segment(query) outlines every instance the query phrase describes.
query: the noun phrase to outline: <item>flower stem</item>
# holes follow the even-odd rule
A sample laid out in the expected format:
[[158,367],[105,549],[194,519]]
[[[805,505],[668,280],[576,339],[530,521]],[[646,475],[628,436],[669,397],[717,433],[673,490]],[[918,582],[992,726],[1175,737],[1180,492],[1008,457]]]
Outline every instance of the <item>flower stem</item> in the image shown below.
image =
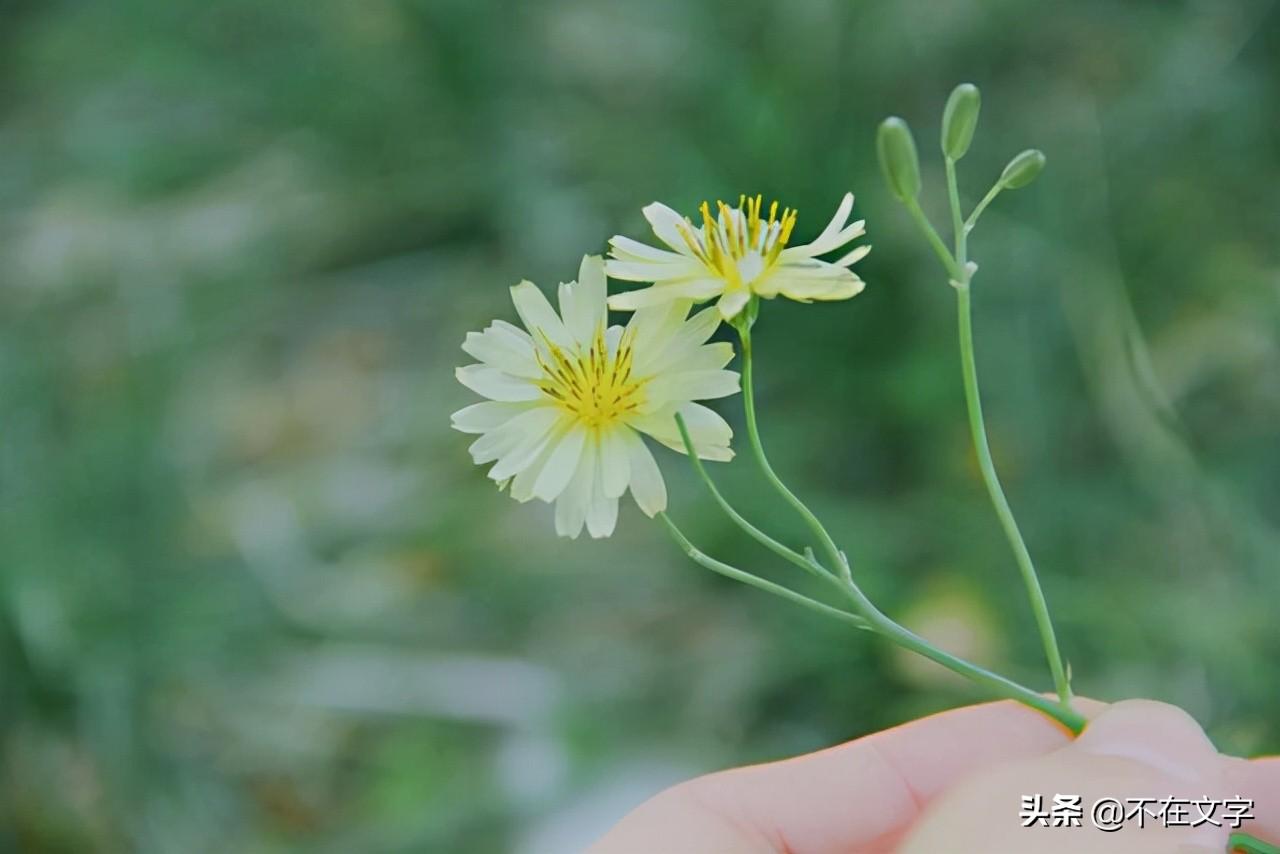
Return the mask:
[[751,537],[781,557],[828,582],[833,582],[838,587],[842,586],[837,578],[815,561],[794,551],[758,529],[743,517],[724,497],[714,482],[710,477],[697,454],[683,417],[677,413],[675,418],[686,452],[694,469],[717,503],[730,519]]
[[[998,477],[991,454],[985,426],[977,377],[972,328],[970,289],[971,270],[968,265],[967,252],[968,225],[961,220],[960,207],[954,160],[946,158],[946,175],[955,232],[955,259],[963,275],[953,281],[957,294],[959,341],[963,384],[970,430],[982,477],[997,516],[1011,547],[1024,582],[1061,705],[1070,708],[1072,694],[1046,601],[1031,557]],[[984,205],[980,205],[970,220],[974,220]],[[995,197],[993,192],[988,194],[988,199]]]
[[1018,701],[1045,714],[1059,722],[1075,734],[1080,734],[1088,720],[1068,704],[1059,704],[1013,681],[938,648],[873,608],[873,613],[864,614],[875,630],[901,646],[915,652],[988,689],[998,696]]
[[689,558],[705,568],[736,581],[747,584],[815,611],[862,629],[870,628],[869,623],[861,617],[810,598],[773,582],[712,558],[701,551],[691,543],[665,512],[658,512],[658,516],[667,528],[672,537]]
[[961,361],[965,395],[971,432],[982,477],[998,518],[1012,549],[1026,588],[1056,688],[1062,703],[1070,704],[1071,689],[1066,675],[1046,601],[1031,557],[996,472],[989,447],[978,388],[972,333],[969,286],[957,289]]
[[971,213],[969,217],[963,222],[963,229],[966,235],[973,229],[981,215],[989,205],[999,194],[1004,189],[998,181],[988,192]]
[[872,630],[903,647],[922,655],[990,690],[995,695],[1020,702],[1054,719],[1074,733],[1082,732],[1087,720],[1073,709],[1062,707],[1020,684],[943,651],[898,624],[874,607],[856,587],[850,585],[846,588],[862,614],[854,614],[828,605],[708,556],[692,544],[664,511],[657,514],[676,542],[688,557],[700,565],[721,575],[786,599],[818,613],[864,630]]
[[941,238],[915,199],[909,199],[905,204],[907,210],[950,276],[955,280],[960,280],[963,275],[963,263],[957,263],[957,260],[943,242]]
[[754,401],[751,330],[749,323],[740,323],[736,325],[742,343],[742,385],[745,416],[749,441],[758,465],[769,482],[796,511],[809,527],[827,554],[832,564],[847,583],[852,583],[851,574],[847,560],[823,525],[809,509],[782,481],[774,471],[765,453],[759,434]]
[[961,242],[961,238],[967,235],[961,212],[955,165],[955,160],[948,155],[945,159],[945,170],[953,228],[953,232],[956,237],[955,258],[959,267],[963,270],[966,260],[963,256],[965,244]]
[[[896,622],[879,610],[852,579],[848,560],[816,516],[780,479],[769,462],[759,435],[754,398],[752,367],[751,325],[748,321],[736,324],[742,343],[743,366],[742,383],[748,437],[758,464],[771,484],[808,524],[841,573],[840,584],[862,620],[879,634],[903,647],[919,654],[986,688],[999,696],[1019,701],[1050,716],[1075,733],[1079,733],[1087,721],[1068,704],[1058,704],[1015,682],[941,650]],[[687,545],[686,553],[705,566],[708,559]],[[719,492],[712,486],[714,497]],[[721,507],[728,506],[721,498]],[[791,550],[779,545],[786,553]]]
[[1228,854],[1280,854],[1280,847],[1265,842],[1258,838],[1243,832],[1237,832],[1230,835],[1228,843]]

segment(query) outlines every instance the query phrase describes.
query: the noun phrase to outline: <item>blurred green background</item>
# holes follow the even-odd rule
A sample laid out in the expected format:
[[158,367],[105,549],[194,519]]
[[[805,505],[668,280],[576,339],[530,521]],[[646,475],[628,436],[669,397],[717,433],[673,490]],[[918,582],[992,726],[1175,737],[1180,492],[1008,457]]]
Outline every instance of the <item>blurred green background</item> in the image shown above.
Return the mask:
[[[881,606],[946,645],[1043,689],[1050,685],[1013,563],[978,480],[963,418],[951,289],[881,181],[874,159],[874,125],[891,112],[912,122],[925,160],[927,209],[946,222],[935,138],[945,95],[961,79],[982,87],[985,113],[960,179],[971,205],[1019,148],[1042,147],[1050,163],[1039,183],[1001,198],[974,237],[977,345],[994,451],[1043,578],[1079,693],[1106,699],[1148,695],[1186,706],[1227,751],[1280,750],[1280,204],[1280,12],[1273,2],[601,0],[2,1],[0,17],[0,850],[30,852],[559,852],[575,850],[657,787],[705,770],[808,751],[981,696],[887,646],[695,568],[628,502],[612,541],[557,541],[548,508],[498,496],[448,426],[449,413],[475,399],[452,378],[464,332],[513,315],[506,287],[524,276],[552,287],[616,232],[648,237],[639,208],[657,198],[688,212],[703,199],[759,192],[801,209],[796,239],[811,239],[849,188],[877,249],[859,267],[867,292],[834,306],[767,303],[757,333],[763,430],[777,466],[830,522]],[[673,453],[662,455],[675,517],[711,554],[784,578],[766,553],[743,545]],[[804,536],[744,459],[713,470],[747,515],[790,543]]]

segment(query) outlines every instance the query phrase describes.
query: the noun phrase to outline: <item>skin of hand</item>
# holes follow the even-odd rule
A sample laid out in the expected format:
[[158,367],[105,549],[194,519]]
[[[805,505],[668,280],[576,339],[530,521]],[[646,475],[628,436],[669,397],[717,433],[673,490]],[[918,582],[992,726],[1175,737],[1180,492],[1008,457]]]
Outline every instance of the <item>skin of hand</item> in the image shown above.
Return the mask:
[[[1247,761],[1219,755],[1195,721],[1179,708],[1149,701],[1133,700],[1109,705],[1077,701],[1092,721],[1078,739],[1039,713],[1008,701],[948,711],[807,756],[711,774],[668,789],[634,810],[588,850],[588,854],[875,854],[883,852],[974,854],[1023,854],[1027,851],[1080,854],[1167,854],[1226,851],[1229,828],[1208,826],[1167,829],[1149,819],[1142,831],[1132,822],[1116,833],[1094,828],[1089,809],[1098,798],[1252,798],[1254,818],[1240,829],[1273,843],[1280,842],[1280,758]],[[1049,809],[1056,794],[1081,795],[1084,812],[1081,827],[1022,827],[1022,795],[1042,794]]]

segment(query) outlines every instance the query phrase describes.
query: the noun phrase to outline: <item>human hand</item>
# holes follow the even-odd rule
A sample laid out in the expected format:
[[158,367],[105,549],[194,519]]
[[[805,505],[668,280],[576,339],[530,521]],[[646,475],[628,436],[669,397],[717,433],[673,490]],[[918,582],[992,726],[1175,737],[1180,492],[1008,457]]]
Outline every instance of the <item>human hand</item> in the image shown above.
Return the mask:
[[1241,829],[1265,839],[1280,840],[1280,758],[1249,761],[1219,755],[1196,723],[1178,708],[1148,701],[1127,701],[1110,706],[1081,702],[1093,721],[1076,740],[1044,716],[1008,701],[946,712],[803,757],[711,774],[669,789],[637,808],[589,850],[589,854],[873,854],[880,852],[1070,853],[1225,852],[1229,829],[1211,826],[1166,829],[1149,820],[1144,831],[1129,823],[1120,832],[1106,833],[1091,826],[1087,812],[1080,828],[1021,827],[1021,796],[1039,793],[1051,804],[1055,793],[1081,795],[1085,808],[1099,797],[1250,798],[1256,818]]

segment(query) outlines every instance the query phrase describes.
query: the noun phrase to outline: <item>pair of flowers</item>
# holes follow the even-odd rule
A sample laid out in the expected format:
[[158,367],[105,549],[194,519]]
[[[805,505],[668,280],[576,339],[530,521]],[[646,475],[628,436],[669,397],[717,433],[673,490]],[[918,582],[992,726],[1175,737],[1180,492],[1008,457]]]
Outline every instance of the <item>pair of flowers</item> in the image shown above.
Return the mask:
[[[694,401],[729,397],[740,389],[738,373],[725,369],[734,356],[730,342],[708,343],[722,320],[739,323],[751,299],[783,296],[803,302],[848,299],[861,291],[865,284],[849,268],[871,248],[861,245],[834,261],[819,260],[864,234],[864,221],[849,222],[854,196],[846,194],[826,228],[811,244],[788,246],[797,213],[773,203],[765,213],[762,197],[741,198],[737,207],[701,205],[701,225],[656,202],[642,211],[666,250],[616,235],[610,242],[610,258],[583,257],[577,281],[559,285],[559,313],[536,286],[526,280],[510,289],[523,329],[501,320],[466,336],[462,349],[479,362],[456,369],[459,382],[487,399],[452,414],[453,428],[480,436],[468,448],[476,465],[493,464],[487,475],[522,503],[534,498],[554,504],[556,533],[575,539],[585,527],[593,537],[607,537],[615,529],[619,500],[629,489],[639,508],[650,517],[666,509],[667,497],[662,474],[640,433],[678,451],[685,450],[674,416],[681,415],[700,459],[731,460],[732,429],[716,412]],[[651,287],[607,295],[607,279],[651,283]],[[626,326],[608,325],[609,309],[634,312]],[[718,298],[717,305],[688,316],[692,305]]]

